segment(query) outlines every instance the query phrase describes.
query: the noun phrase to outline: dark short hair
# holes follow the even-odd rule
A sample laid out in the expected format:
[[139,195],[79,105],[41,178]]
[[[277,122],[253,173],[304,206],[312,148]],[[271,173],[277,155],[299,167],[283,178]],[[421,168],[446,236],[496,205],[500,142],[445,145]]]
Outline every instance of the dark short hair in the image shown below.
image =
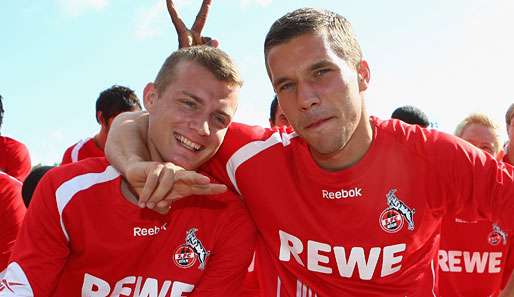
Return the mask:
[[204,46],[195,46],[179,49],[172,53],[165,61],[158,73],[154,83],[158,92],[163,93],[168,86],[174,79],[175,72],[180,62],[185,61],[193,61],[204,67],[215,76],[217,80],[228,83],[231,86],[241,87],[243,83],[240,73],[237,67],[230,57],[223,51],[217,48],[203,45]]
[[274,126],[275,124],[275,115],[278,108],[278,100],[276,95],[275,94],[274,98],[271,103],[270,110],[270,115],[269,119]]
[[25,206],[29,207],[30,202],[37,185],[46,172],[55,167],[56,166],[40,166],[34,168],[26,178],[22,186],[22,196]]
[[273,23],[267,34],[264,45],[265,60],[267,66],[267,57],[269,52],[272,47],[288,42],[292,39],[308,33],[320,33],[326,36],[332,49],[338,56],[346,61],[353,66],[357,67],[362,58],[362,52],[356,37],[353,33],[350,22],[340,15],[331,11],[321,9],[307,8],[301,8],[288,13]]
[[508,109],[505,115],[505,121],[507,126],[509,126],[511,124],[511,120],[514,115],[514,104],[511,104]]
[[417,107],[406,105],[408,106],[403,106],[398,108],[392,113],[391,118],[400,120],[406,123],[411,124],[415,124],[425,128],[430,125],[427,115]]
[[[135,109],[142,109],[140,102],[137,96],[133,90],[127,87],[122,86],[118,85],[113,85],[112,87],[101,92],[96,102],[96,113],[101,112],[103,118],[105,122],[123,112],[131,111]],[[101,123],[100,121],[97,117],[97,122]]]
[[0,128],[1,128],[3,121],[4,111],[3,104],[2,100],[3,98],[0,94]]

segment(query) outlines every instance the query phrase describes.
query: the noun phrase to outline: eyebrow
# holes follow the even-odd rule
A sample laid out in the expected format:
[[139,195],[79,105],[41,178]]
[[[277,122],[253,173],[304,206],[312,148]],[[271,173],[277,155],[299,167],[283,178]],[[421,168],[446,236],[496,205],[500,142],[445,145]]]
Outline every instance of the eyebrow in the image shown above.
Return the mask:
[[186,91],[182,91],[182,93],[190,97],[196,101],[201,104],[204,104],[204,100],[201,98],[193,94]]
[[[196,101],[200,104],[204,105],[204,100],[201,98],[193,94],[188,92],[189,91],[182,91],[182,93],[190,97]],[[225,117],[228,117],[229,121],[230,120],[233,118],[229,114],[224,111],[220,109],[215,110],[215,112]]]
[[329,66],[334,64],[330,61],[325,59],[316,63],[309,67],[309,68],[311,71],[314,70],[328,66]]
[[[329,66],[334,64],[330,61],[326,59],[324,59],[318,62],[317,62],[309,67],[309,71],[311,71],[324,67]],[[276,87],[282,83],[290,79],[286,77],[280,77],[275,81],[273,82],[273,86]]]

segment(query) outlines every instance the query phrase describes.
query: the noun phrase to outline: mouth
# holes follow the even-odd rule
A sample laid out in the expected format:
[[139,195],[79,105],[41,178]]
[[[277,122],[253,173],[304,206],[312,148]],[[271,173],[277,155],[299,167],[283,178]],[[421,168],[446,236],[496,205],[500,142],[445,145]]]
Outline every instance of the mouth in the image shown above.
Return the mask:
[[321,126],[325,123],[334,118],[332,117],[328,117],[326,118],[320,119],[312,122],[304,127],[304,129],[312,129],[317,128]]
[[185,148],[193,152],[197,152],[203,149],[203,146],[194,142],[182,135],[177,133],[174,133],[175,138],[179,144],[183,146]]

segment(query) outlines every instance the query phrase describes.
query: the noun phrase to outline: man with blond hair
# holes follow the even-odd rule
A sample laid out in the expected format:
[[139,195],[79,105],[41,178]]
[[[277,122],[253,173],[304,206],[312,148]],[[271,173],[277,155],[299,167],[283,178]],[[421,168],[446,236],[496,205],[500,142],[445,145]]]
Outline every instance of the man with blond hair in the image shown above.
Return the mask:
[[[0,296],[36,296],[40,297],[61,296],[101,297],[124,296],[238,296],[254,249],[255,227],[238,197],[230,192],[223,193],[226,187],[218,184],[218,196],[189,196],[175,203],[173,209],[162,209],[161,213],[137,207],[137,196],[116,170],[103,158],[89,158],[79,162],[55,168],[44,175],[35,193],[17,241],[0,290]],[[237,108],[238,93],[242,83],[238,69],[228,56],[220,50],[203,45],[175,51],[166,59],[154,82],[147,84],[144,90],[144,104],[148,112],[148,136],[144,144],[149,150],[149,160],[171,162],[189,170],[196,170],[217,152]],[[209,183],[209,179],[197,174],[189,177],[196,183]],[[199,188],[186,194],[198,194],[203,189]]]
[[[439,273],[439,288],[441,296],[465,297],[498,296],[508,283],[514,264],[514,253],[511,233],[507,233],[501,225],[494,223],[488,220],[467,219],[465,212],[455,214],[448,214],[443,221],[441,228],[441,239],[438,253]],[[459,123],[455,131],[455,135],[470,143],[476,147],[494,156],[500,151],[500,142],[498,134],[498,125],[486,115],[477,113],[468,116]],[[507,296],[506,292],[502,292],[502,296]]]

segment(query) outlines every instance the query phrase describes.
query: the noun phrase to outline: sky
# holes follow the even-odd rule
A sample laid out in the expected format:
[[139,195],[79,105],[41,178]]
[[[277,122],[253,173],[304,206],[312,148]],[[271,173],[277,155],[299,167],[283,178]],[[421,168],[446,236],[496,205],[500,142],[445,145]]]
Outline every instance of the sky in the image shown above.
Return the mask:
[[[356,1],[330,0],[214,0],[204,33],[219,40],[222,49],[229,53],[240,67],[245,83],[241,92],[239,109],[235,119],[240,122],[267,126],[269,106],[274,94],[265,70],[263,54],[263,42],[268,29],[275,20],[286,13],[300,7],[314,7],[330,9],[344,16],[351,22],[371,69],[371,81],[365,99],[369,113],[387,119],[395,108],[404,105],[413,105],[423,109],[440,130],[452,133],[458,122],[472,112],[482,112],[497,120],[505,140],[504,114],[509,105],[514,102],[513,78],[514,60],[513,18],[514,0],[433,0],[429,1],[407,0],[362,0]],[[0,93],[4,98],[5,116],[1,134],[18,139],[28,146],[34,164],[53,164],[60,161],[66,148],[79,140],[93,135],[100,129],[95,119],[95,101],[101,91],[115,84],[127,86],[135,90],[140,99],[145,85],[154,79],[165,58],[179,46],[165,6],[165,0],[39,0],[4,0],[0,6]],[[201,4],[201,0],[175,0],[187,26],[191,25]]]

